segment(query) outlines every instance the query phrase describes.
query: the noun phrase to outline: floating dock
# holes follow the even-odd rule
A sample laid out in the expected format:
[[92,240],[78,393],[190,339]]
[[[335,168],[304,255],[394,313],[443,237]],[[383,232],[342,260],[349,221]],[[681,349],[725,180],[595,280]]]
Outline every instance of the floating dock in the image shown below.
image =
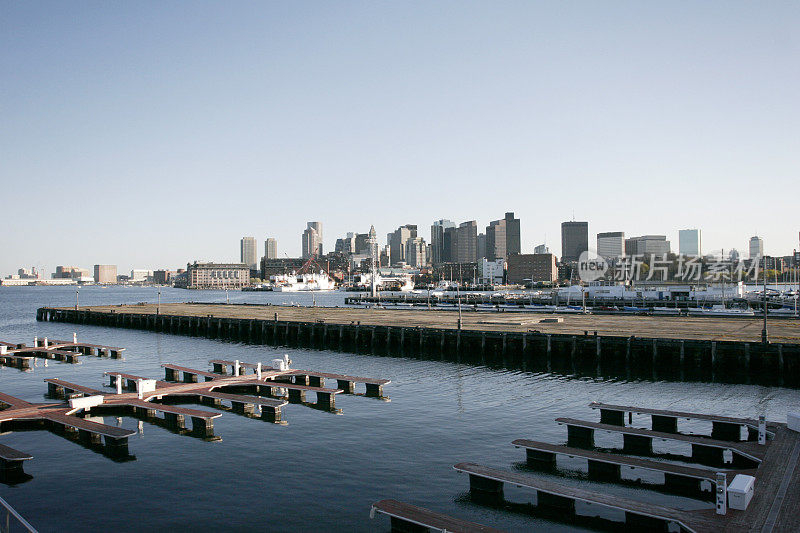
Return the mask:
[[23,369],[30,369],[33,365],[36,358],[48,360],[56,360],[69,363],[78,363],[82,355],[95,355],[101,357],[121,358],[124,348],[79,342],[74,334],[72,341],[65,341],[34,338],[33,345],[29,347],[23,343],[13,343],[0,341],[0,364],[7,366],[13,366]]
[[[685,442],[705,447],[700,458],[707,458],[708,449],[724,448],[733,451],[734,459],[724,468],[709,470],[673,462],[659,461],[593,450],[592,442],[580,435],[581,447],[559,445],[524,439],[513,440],[513,445],[526,449],[527,466],[539,470],[556,472],[556,455],[587,459],[589,479],[621,483],[621,469],[634,468],[663,473],[665,488],[680,495],[705,500],[716,500],[715,509],[686,510],[632,500],[554,482],[537,475],[503,470],[471,463],[457,463],[454,469],[469,475],[471,494],[482,500],[489,499],[499,502],[504,500],[503,488],[506,483],[533,490],[533,504],[539,512],[561,520],[620,522],[632,529],[693,532],[800,531],[800,518],[796,510],[800,507],[800,433],[788,429],[785,424],[757,422],[759,437],[757,442],[742,441],[731,432],[724,433],[731,441],[719,441],[709,437],[662,432],[624,426],[624,418],[620,425],[558,419],[569,426],[592,431],[599,429],[614,431],[648,440],[661,439]],[[662,417],[714,421],[750,427],[754,420],[697,413],[658,410],[632,406],[618,406],[593,402],[589,407],[606,410],[606,417],[618,418],[617,412],[634,412]],[[755,492],[746,510],[734,510],[727,506],[727,487],[738,473],[755,476]],[[752,462],[753,468],[742,468],[735,459],[737,452]],[[641,440],[629,452],[646,455]],[[688,461],[697,462],[698,457],[693,455]],[[766,438],[766,427],[772,437]]]
[[466,312],[460,323],[454,313],[418,310],[398,311],[363,309],[211,304],[148,304],[79,308],[39,308],[37,320],[130,328],[276,346],[294,346],[376,354],[435,357],[458,362],[505,366],[524,370],[610,377],[714,381],[800,387],[800,320],[786,320],[770,325],[770,343],[760,342],[762,323],[759,319],[733,319],[722,317],[699,321],[683,317],[591,316],[564,316],[562,322],[546,323],[536,314],[515,313],[512,320],[499,313]]
[[439,531],[445,533],[501,533],[503,531],[449,516],[420,507],[395,500],[387,499],[373,503],[369,515],[373,519],[376,513],[384,514],[390,517],[391,531],[401,533],[417,533],[425,531]]
[[[65,399],[60,403],[34,403],[0,392],[0,402],[5,408],[0,411],[0,432],[18,429],[45,429],[79,442],[117,460],[134,459],[128,452],[128,439],[135,431],[88,420],[83,416],[90,414],[131,415],[182,433],[188,432],[185,420],[191,419],[191,434],[206,440],[220,440],[214,434],[213,420],[223,415],[219,412],[195,409],[173,405],[177,402],[194,402],[252,417],[257,415],[265,421],[282,423],[282,408],[290,403],[305,403],[304,393],[311,391],[317,394],[317,403],[309,406],[335,411],[334,397],[343,390],[274,381],[281,376],[293,376],[293,369],[282,370],[256,364],[257,374],[237,374],[229,375],[165,364],[166,380],[160,381],[122,372],[107,371],[110,386],[116,389],[116,394],[55,378],[46,378],[49,397]],[[25,480],[22,463],[33,458],[28,454],[0,444],[0,481],[15,482]],[[278,395],[278,391],[288,391],[288,400]],[[199,374],[207,378],[202,383],[196,381]],[[389,382],[385,380],[365,378],[373,382]],[[353,381],[364,378],[345,376]],[[233,393],[245,389],[249,394]]]

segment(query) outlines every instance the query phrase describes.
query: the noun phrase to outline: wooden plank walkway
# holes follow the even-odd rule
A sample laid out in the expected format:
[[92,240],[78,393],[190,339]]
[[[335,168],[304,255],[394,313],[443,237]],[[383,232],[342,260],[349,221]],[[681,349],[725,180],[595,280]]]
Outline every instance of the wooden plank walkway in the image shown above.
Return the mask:
[[9,406],[16,407],[23,407],[32,406],[33,404],[10,395],[0,392],[0,402]]
[[746,471],[718,469],[712,470],[693,467],[671,463],[602,452],[580,448],[524,439],[517,439],[511,442],[517,447],[532,450],[588,459],[588,460],[643,469],[657,472],[666,473],[702,480],[707,480],[716,486],[716,473],[720,472],[728,474],[730,480],[734,474],[744,473],[752,476],[757,471],[753,470]]
[[169,396],[197,396],[240,403],[273,407],[282,407],[289,404],[288,402],[271,398],[267,398],[255,396],[230,394],[213,391],[201,391],[190,391],[173,393]]
[[90,395],[103,395],[106,393],[100,390],[73,383],[57,378],[47,378],[43,380],[49,384],[69,390]]
[[30,460],[34,458],[29,454],[15,449],[5,445],[0,444],[0,459],[7,461],[17,461]]
[[681,525],[685,530],[698,533],[717,531],[718,524],[694,513],[624,498],[618,496],[590,491],[549,481],[536,476],[500,470],[472,463],[459,463],[453,466],[456,471],[470,475],[471,485],[473,476],[494,481],[500,483],[510,483],[519,487],[528,488],[557,497],[623,511],[627,517],[632,514],[649,519],[654,519],[668,523],[672,522]]
[[754,429],[758,429],[758,420],[743,418],[730,417],[717,415],[667,410],[652,409],[633,406],[625,406],[608,404],[597,402],[590,402],[589,407],[593,409],[616,411],[626,413],[643,414],[678,418],[690,420],[700,420],[742,425]]
[[64,426],[86,431],[92,433],[102,435],[114,439],[120,439],[129,437],[136,434],[136,431],[117,427],[90,421],[79,417],[67,415],[62,412],[54,412],[42,411],[43,418]]
[[740,443],[716,440],[705,437],[660,432],[644,429],[591,422],[569,418],[558,418],[554,420],[560,424],[594,430],[600,430],[614,433],[618,433],[668,441],[678,441],[700,446],[728,450],[759,463],[763,460],[766,453],[766,446],[744,442]]
[[217,379],[221,377],[221,375],[206,371],[194,369],[177,365],[171,364],[162,364],[161,366],[166,369],[187,374],[193,375],[197,375],[213,379]]
[[396,521],[411,525],[422,528],[450,533],[501,533],[502,530],[489,527],[452,517],[410,504],[390,499],[385,499],[372,504],[370,516],[373,517],[376,512],[392,517],[392,530],[401,529],[402,526],[395,528]]
[[286,375],[293,375],[291,376],[300,375],[311,376],[340,381],[347,381],[355,383],[363,383],[379,385],[383,385],[391,383],[391,380],[387,379],[381,379],[346,375],[342,374],[319,372],[300,370],[292,370]]

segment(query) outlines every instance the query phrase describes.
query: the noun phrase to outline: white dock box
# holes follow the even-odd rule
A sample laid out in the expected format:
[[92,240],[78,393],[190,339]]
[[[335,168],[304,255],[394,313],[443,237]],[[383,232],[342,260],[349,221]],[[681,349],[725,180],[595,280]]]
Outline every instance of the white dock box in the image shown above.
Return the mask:
[[728,504],[729,508],[739,510],[745,510],[749,504],[753,494],[755,478],[753,476],[738,474],[728,486],[727,490],[728,498]]
[[795,431],[800,432],[800,413],[796,412],[788,412],[787,417],[787,424],[788,428]]

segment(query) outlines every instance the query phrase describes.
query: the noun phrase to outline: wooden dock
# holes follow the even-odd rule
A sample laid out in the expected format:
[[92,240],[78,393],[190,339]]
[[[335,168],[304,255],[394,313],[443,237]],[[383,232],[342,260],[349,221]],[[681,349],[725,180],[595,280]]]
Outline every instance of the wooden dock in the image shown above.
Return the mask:
[[690,435],[660,432],[637,428],[592,422],[569,418],[556,418],[556,422],[567,426],[569,444],[579,447],[594,447],[594,432],[599,430],[623,435],[623,452],[630,454],[653,455],[653,440],[672,441],[685,443],[691,445],[691,460],[700,464],[719,467],[729,465],[740,468],[753,468],[763,461],[766,449],[764,445],[746,442],[737,443]]
[[[334,410],[334,397],[342,390],[273,381],[278,377],[291,375],[292,370],[265,369],[260,375],[227,376],[175,365],[162,365],[170,377],[184,376],[182,381],[158,381],[127,373],[108,371],[109,385],[116,388],[116,393],[108,394],[101,390],[56,378],[47,378],[48,395],[55,398],[66,398],[64,403],[32,403],[5,393],[0,393],[0,403],[6,407],[0,411],[0,432],[22,427],[33,429],[47,429],[115,458],[132,459],[127,450],[128,439],[135,431],[86,420],[83,416],[92,413],[120,413],[128,414],[182,433],[187,433],[186,420],[191,419],[191,434],[207,440],[218,440],[213,431],[213,420],[223,413],[177,406],[176,402],[196,402],[251,417],[258,411],[260,419],[277,423],[282,423],[282,408],[290,403],[283,399],[263,397],[261,393],[271,395],[274,389],[288,389],[290,402],[303,403],[305,391],[316,392],[318,406]],[[4,472],[18,479],[25,476],[21,464],[32,457],[27,454],[0,444],[0,475]],[[230,393],[227,389],[245,389],[256,393],[247,395]],[[197,383],[197,375],[204,375],[208,380]],[[0,476],[0,482],[10,476]]]
[[33,365],[34,359],[39,358],[47,360],[55,360],[70,363],[78,363],[81,356],[86,355],[108,356],[114,358],[121,358],[124,348],[78,342],[76,337],[73,341],[50,340],[46,338],[40,339],[36,337],[30,347],[23,343],[12,343],[5,341],[0,341],[0,364],[7,366],[13,366],[23,369],[30,369]]
[[500,530],[452,517],[410,504],[390,499],[373,502],[369,516],[373,519],[376,512],[390,517],[392,532],[417,533],[423,531],[440,531],[444,533],[502,533]]
[[465,312],[460,323],[453,313],[421,310],[399,311],[365,309],[218,304],[162,304],[158,312],[154,304],[80,308],[40,308],[37,313],[38,320],[121,327],[269,345],[321,348],[360,353],[397,355],[434,354],[457,362],[498,363],[513,368],[584,375],[751,383],[800,387],[800,320],[784,320],[770,324],[769,343],[761,343],[761,320],[724,317],[697,320],[687,317],[661,317],[565,315],[562,322],[544,323],[536,313],[514,313],[513,320],[501,313]]

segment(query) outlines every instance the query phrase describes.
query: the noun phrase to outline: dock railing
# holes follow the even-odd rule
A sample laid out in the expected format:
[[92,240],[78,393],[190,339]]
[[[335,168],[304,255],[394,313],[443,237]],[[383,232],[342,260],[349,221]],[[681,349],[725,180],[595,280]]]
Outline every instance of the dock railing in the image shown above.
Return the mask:
[[32,526],[20,515],[16,512],[10,504],[0,497],[0,520],[0,533],[8,533],[20,531],[26,531],[32,533],[38,533],[36,529]]

